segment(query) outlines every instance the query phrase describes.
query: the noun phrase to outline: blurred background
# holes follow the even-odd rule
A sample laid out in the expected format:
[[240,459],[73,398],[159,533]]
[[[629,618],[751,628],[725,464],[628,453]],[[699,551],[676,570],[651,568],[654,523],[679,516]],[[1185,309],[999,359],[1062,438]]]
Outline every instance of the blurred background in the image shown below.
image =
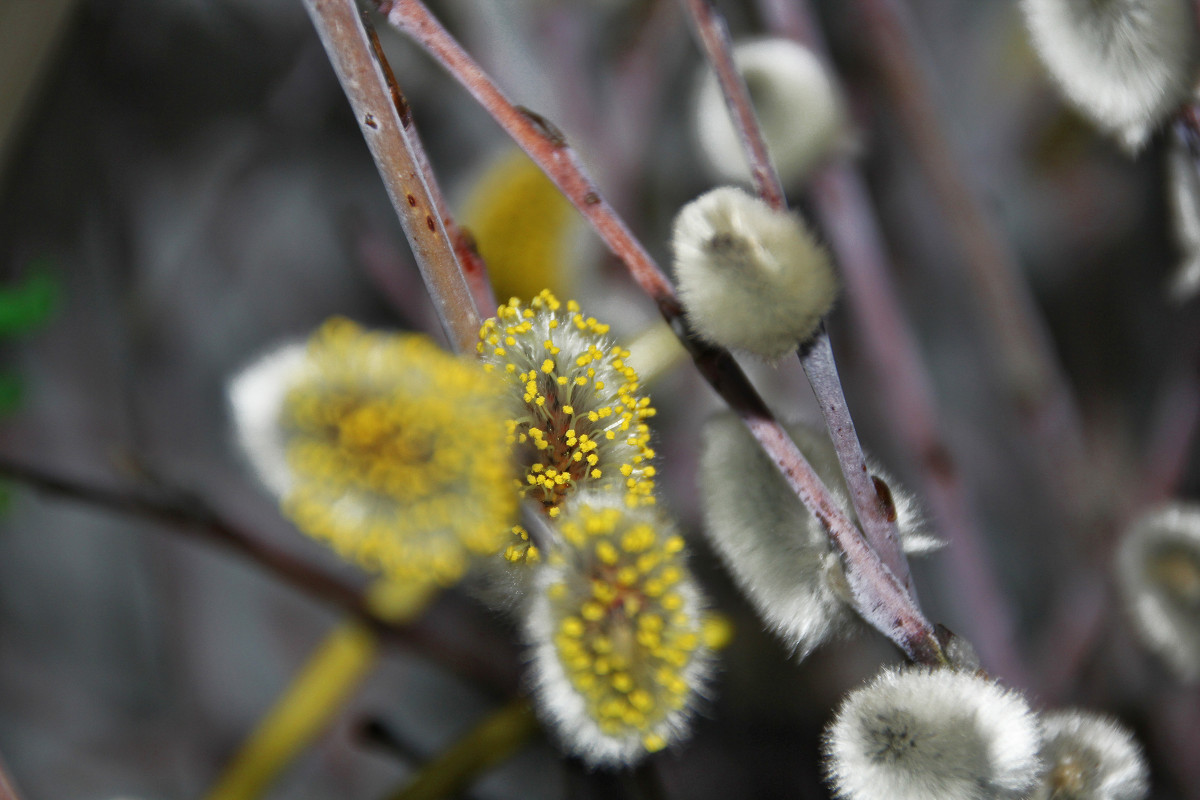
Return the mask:
[[[201,534],[203,526],[167,523],[28,488],[23,470],[158,503],[189,517],[214,515],[351,586],[366,579],[296,532],[253,478],[232,441],[224,391],[231,375],[274,345],[303,337],[334,313],[371,326],[439,332],[410,254],[345,99],[299,0],[0,0],[0,457],[8,474],[0,514],[0,754],[25,799],[199,798],[339,616],[339,611]],[[958,160],[1016,257],[1078,402],[1088,437],[1080,515],[1065,506],[1000,372],[961,249],[903,132],[857,3],[826,1],[817,7],[858,133],[858,160],[881,218],[898,295],[934,381],[941,427],[1016,632],[1010,644],[1021,672],[997,673],[1041,707],[1084,706],[1119,717],[1147,747],[1156,798],[1200,797],[1200,699],[1139,645],[1107,578],[1114,538],[1133,513],[1165,497],[1198,498],[1200,469],[1188,446],[1197,410],[1197,308],[1168,301],[1165,288],[1179,255],[1172,244],[1163,185],[1163,136],[1131,160],[1063,105],[1031,53],[1014,2],[908,1],[925,73]],[[429,5],[515,100],[556,122],[652,255],[669,265],[669,225],[678,207],[713,185],[692,138],[692,92],[703,60],[674,0],[442,0]],[[678,363],[649,380],[662,501],[687,532],[698,577],[737,631],[689,744],[652,760],[666,798],[823,798],[819,736],[841,696],[899,655],[874,632],[827,646],[799,665],[766,634],[702,539],[694,479],[702,420],[721,405],[688,363]],[[382,660],[320,738],[276,783],[270,798],[379,798],[521,688],[521,657],[511,625],[463,593],[448,591],[416,626],[420,635],[389,640]],[[500,129],[415,46],[375,21],[450,204],[465,214],[507,297],[527,270],[630,340],[656,323],[656,312],[582,223],[529,179],[544,225],[503,216],[522,171]],[[918,455],[906,451],[845,302],[827,323],[864,446],[921,496]],[[474,798],[645,797],[646,788],[611,775],[587,775],[541,736],[469,790]],[[944,551],[914,566],[928,616],[971,640],[977,632]],[[745,366],[782,417],[819,420],[797,362]],[[764,2],[721,2],[736,38],[765,34]],[[382,725],[404,746],[384,748],[363,730]]]

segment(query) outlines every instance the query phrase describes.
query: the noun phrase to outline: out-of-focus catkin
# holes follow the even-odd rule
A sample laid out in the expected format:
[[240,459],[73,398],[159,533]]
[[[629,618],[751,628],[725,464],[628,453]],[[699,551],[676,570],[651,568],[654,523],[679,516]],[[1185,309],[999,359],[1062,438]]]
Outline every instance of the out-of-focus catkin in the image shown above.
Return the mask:
[[1200,50],[1191,0],[1022,0],[1021,7],[1035,48],[1047,70],[1068,100],[1103,131],[1113,134],[1129,152],[1138,152],[1153,131],[1186,99],[1193,88]]

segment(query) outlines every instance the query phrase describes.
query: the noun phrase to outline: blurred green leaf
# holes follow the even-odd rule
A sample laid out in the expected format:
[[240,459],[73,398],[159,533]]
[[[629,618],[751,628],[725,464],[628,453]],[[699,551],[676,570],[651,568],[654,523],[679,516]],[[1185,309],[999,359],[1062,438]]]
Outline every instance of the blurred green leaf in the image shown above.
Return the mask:
[[47,267],[44,261],[34,265],[28,275],[17,285],[0,288],[0,335],[11,336],[25,332],[45,322],[54,309],[60,289],[60,283]]

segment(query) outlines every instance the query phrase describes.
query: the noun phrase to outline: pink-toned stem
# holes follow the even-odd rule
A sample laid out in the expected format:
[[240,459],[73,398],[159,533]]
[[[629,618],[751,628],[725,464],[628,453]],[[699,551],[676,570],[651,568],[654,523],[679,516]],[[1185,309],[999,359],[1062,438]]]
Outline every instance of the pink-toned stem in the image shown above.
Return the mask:
[[[899,540],[894,511],[887,503],[888,493],[886,486],[880,488],[869,471],[844,395],[829,339],[822,326],[815,338],[800,348],[799,358],[817,400],[830,435],[858,519],[867,541],[900,582],[916,598],[908,564]],[[778,174],[769,158],[763,134],[746,85],[732,58],[732,44],[724,18],[707,0],[683,0],[691,18],[699,43],[716,75],[729,113],[741,140],[759,196],[776,210],[787,211],[787,203]]]
[[[474,300],[476,310],[482,314],[490,314],[497,304],[485,264],[477,249],[473,238],[466,231],[459,227],[443,195],[415,126],[410,123],[406,142],[414,162],[419,168],[431,205],[441,220]],[[407,104],[373,27],[365,19],[363,24],[370,41],[372,49],[386,80],[394,105],[401,110],[402,123],[407,113]]]
[[725,18],[714,8],[709,0],[682,0],[688,11],[695,33],[715,74],[749,163],[752,179],[759,196],[773,208],[786,211],[787,205],[782,184],[770,158],[745,80],[737,68],[732,55],[732,44]]
[[863,180],[847,166],[833,166],[816,175],[811,187],[815,209],[832,249],[841,264],[855,330],[859,331],[879,381],[884,410],[892,419],[891,428],[906,450],[913,454],[924,480],[925,495],[937,526],[950,540],[948,552],[956,597],[961,600],[970,635],[987,667],[1017,685],[1027,685],[1026,670],[1014,654],[1015,625],[1007,602],[996,581],[985,544],[971,513],[963,483],[941,434],[931,381],[919,354],[918,345],[898,306],[882,239]]
[[817,336],[801,349],[800,360],[818,402],[832,441],[860,524],[866,538],[884,563],[915,598],[916,594],[906,557],[902,548],[897,527],[897,518],[889,487],[878,477],[871,474],[846,403],[830,341],[822,326]]
[[585,216],[612,252],[626,264],[635,281],[651,297],[691,353],[700,371],[745,423],[803,502],[829,531],[831,540],[843,557],[848,578],[862,616],[891,639],[915,662],[938,663],[943,659],[933,628],[901,585],[871,549],[856,526],[841,512],[835,501],[728,353],[702,345],[687,331],[680,304],[668,279],[601,195],[555,127],[531,112],[514,107],[418,0],[383,0],[379,7],[391,24],[409,35],[467,89]]
[[511,103],[481,69],[420,2],[379,0],[378,7],[392,25],[412,38],[453,76],[543,170],[592,225],[603,240],[626,265],[636,281],[666,315],[678,316],[680,308],[670,282],[598,191],[560,131],[540,115]]
[[381,62],[354,0],[303,0],[348,99],[412,249],[419,268],[450,342],[458,352],[474,352],[481,320],[445,222],[444,202],[440,204],[426,179],[427,163],[420,148],[406,101]]
[[1054,352],[1051,338],[1039,313],[1014,253],[968,182],[939,116],[929,83],[921,67],[914,33],[899,0],[855,0],[866,36],[870,39],[883,83],[897,111],[901,126],[963,251],[981,311],[1014,405],[1027,429],[1048,486],[1056,487],[1055,495],[1077,522],[1086,516],[1083,491],[1088,473],[1083,426],[1071,389]]
[[[950,540],[948,555],[956,597],[961,598],[969,634],[986,666],[1013,684],[1030,686],[1028,672],[1014,651],[1015,625],[1010,607],[997,582],[982,534],[979,530],[962,481],[940,431],[932,383],[913,334],[896,299],[880,227],[861,176],[850,166],[831,166],[814,177],[811,188],[814,207],[843,274],[854,324],[879,380],[884,411],[892,418],[892,430],[906,451],[912,453],[923,479],[924,494],[937,527]],[[822,34],[808,3],[803,0],[758,0],[758,8],[774,33],[795,39],[823,56],[826,49]]]

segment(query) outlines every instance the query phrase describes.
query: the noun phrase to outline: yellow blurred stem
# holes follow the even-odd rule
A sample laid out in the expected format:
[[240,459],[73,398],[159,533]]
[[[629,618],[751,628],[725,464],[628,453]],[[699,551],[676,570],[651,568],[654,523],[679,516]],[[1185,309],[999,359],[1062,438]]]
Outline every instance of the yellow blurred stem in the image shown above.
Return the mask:
[[637,373],[643,383],[649,383],[682,363],[687,357],[687,352],[668,324],[660,321],[652,324],[631,340],[627,341],[626,346],[631,355],[625,360]]
[[[207,796],[207,800],[254,800],[262,795],[294,758],[318,736],[374,665],[378,654],[378,642],[372,631],[358,621],[344,621],[324,640],[273,707],[261,720]],[[424,609],[433,594],[433,586],[405,587],[379,580],[368,590],[368,602],[375,611],[390,621],[401,622],[414,617]]]
[[538,728],[537,720],[527,699],[518,698],[490,715],[449,748],[420,770],[406,787],[390,796],[390,800],[433,800],[453,795],[461,791],[483,773],[506,760],[519,751]]

